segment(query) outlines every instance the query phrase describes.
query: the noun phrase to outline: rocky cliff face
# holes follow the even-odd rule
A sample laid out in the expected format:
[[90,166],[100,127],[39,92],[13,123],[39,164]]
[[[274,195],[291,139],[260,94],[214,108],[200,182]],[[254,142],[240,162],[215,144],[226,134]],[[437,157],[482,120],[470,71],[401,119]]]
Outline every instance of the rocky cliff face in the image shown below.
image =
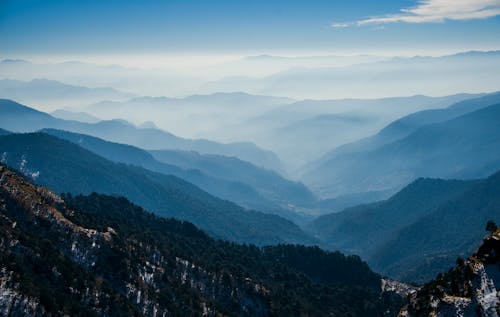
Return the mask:
[[[267,315],[269,307],[266,287],[250,280],[241,282],[206,270],[182,258],[167,258],[153,246],[140,241],[124,240],[110,226],[104,231],[81,227],[68,219],[75,212],[68,209],[61,198],[46,188],[34,186],[0,164],[0,316],[38,316],[67,314],[84,315],[121,315],[170,316],[184,312],[187,316],[196,311],[205,316],[214,316],[219,313],[214,302],[221,300],[230,301],[234,306],[234,312],[242,315],[255,316]],[[170,288],[169,299],[162,298],[166,289]],[[111,261],[116,261],[116,271],[110,270]],[[121,254],[120,258],[108,259],[115,254]]]
[[441,274],[433,281],[425,285],[417,292],[411,295],[409,305],[400,311],[400,317],[426,316],[456,316],[460,317],[475,316],[494,317],[500,315],[500,229],[484,238],[482,244],[474,255],[464,260],[457,260],[457,266],[445,274]]

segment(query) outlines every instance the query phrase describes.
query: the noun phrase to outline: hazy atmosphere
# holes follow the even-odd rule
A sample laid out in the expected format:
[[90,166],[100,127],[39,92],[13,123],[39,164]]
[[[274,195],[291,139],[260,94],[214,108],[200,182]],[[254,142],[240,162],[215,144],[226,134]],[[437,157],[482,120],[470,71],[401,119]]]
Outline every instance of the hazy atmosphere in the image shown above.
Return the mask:
[[[18,316],[71,315],[83,307],[96,315],[195,316],[435,316],[496,316],[500,314],[498,256],[499,246],[483,240],[487,221],[492,241],[500,239],[495,223],[500,221],[500,0],[399,0],[395,1],[261,0],[166,0],[126,1],[0,0],[0,209],[5,227],[0,250],[0,314]],[[27,234],[25,249],[53,250],[32,263],[2,242]],[[62,272],[78,270],[78,286],[49,278],[41,273],[46,265]],[[95,303],[75,290],[69,303],[59,299],[70,289],[82,289],[83,285],[97,292]],[[43,216],[44,221],[66,220],[45,228],[26,220]],[[31,201],[49,215],[41,216],[22,202]],[[41,286],[28,292],[28,285],[15,284],[19,278]],[[77,228],[92,230],[93,245]],[[65,256],[64,270],[55,259],[57,252]],[[331,303],[315,309],[318,297]],[[110,265],[113,256],[122,260],[116,268]],[[121,299],[104,304],[98,297]],[[474,279],[466,274],[468,265],[474,268]],[[47,238],[47,246],[37,245],[38,238]],[[135,244],[148,246],[140,254]],[[53,294],[53,301],[39,294]],[[483,272],[473,264],[482,262]]]

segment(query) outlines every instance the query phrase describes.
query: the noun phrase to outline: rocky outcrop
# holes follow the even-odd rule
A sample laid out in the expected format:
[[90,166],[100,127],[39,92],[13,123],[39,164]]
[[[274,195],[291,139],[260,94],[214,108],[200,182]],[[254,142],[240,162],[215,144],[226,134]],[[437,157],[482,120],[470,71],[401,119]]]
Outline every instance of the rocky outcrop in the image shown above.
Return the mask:
[[[232,302],[237,307],[233,309],[243,315],[252,316],[267,315],[269,308],[266,286],[250,281],[237,281],[232,278],[211,272],[179,257],[169,258],[152,245],[145,244],[141,241],[123,239],[111,226],[104,231],[83,227],[68,219],[75,216],[75,211],[69,210],[62,198],[46,188],[36,186],[0,164],[0,316],[44,316],[56,309],[69,312],[72,308],[54,299],[45,297],[44,291],[49,290],[58,296],[68,296],[68,300],[75,307],[83,308],[91,314],[107,316],[120,310],[124,315],[161,316],[178,316],[178,310],[187,309],[176,296],[184,296],[193,302],[191,309],[202,312],[204,316],[215,316],[219,313],[214,302],[221,300]],[[110,272],[110,255],[120,255],[121,273]],[[170,287],[170,299],[160,292]],[[36,286],[29,290],[30,283]]]
[[500,316],[500,230],[497,230],[484,238],[482,244],[474,255],[464,260],[458,258],[457,266],[445,274],[441,274],[433,281],[425,285],[415,293],[410,295],[409,304],[401,310],[399,316],[403,317],[424,316],[434,316],[445,317],[449,316],[466,317],[471,316],[494,317]]

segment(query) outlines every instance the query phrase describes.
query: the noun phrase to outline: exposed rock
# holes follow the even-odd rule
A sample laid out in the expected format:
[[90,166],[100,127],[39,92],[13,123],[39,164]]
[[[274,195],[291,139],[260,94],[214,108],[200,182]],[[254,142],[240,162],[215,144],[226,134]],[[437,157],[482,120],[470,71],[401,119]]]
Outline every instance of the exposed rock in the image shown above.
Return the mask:
[[497,230],[484,238],[482,244],[474,255],[464,260],[457,260],[457,266],[445,274],[441,274],[433,281],[425,285],[420,290],[410,295],[410,303],[400,311],[399,316],[434,316],[445,317],[449,316],[466,317],[472,316],[491,317],[497,317],[500,313],[500,230]]
[[[266,288],[258,283],[246,283],[241,285],[232,280],[227,287],[222,282],[223,276],[208,271],[184,259],[177,258],[173,263],[153,247],[138,241],[114,242],[121,239],[116,230],[110,227],[104,232],[80,226],[69,220],[67,216],[74,216],[76,212],[66,208],[63,198],[45,188],[35,186],[0,164],[0,253],[8,257],[16,257],[21,252],[27,253],[45,263],[44,257],[35,250],[39,246],[22,243],[17,237],[24,239],[25,229],[40,238],[50,240],[49,244],[56,246],[54,253],[62,251],[67,258],[90,274],[82,278],[86,288],[67,286],[66,291],[73,295],[72,299],[99,315],[107,316],[114,308],[106,303],[113,297],[124,297],[122,306],[131,311],[127,314],[137,314],[145,316],[175,316],[158,296],[161,288],[165,288],[165,278],[174,279],[168,283],[184,285],[193,292],[193,302],[198,301],[204,316],[216,316],[218,312],[212,301],[223,297],[241,307],[237,309],[244,315],[265,315],[269,307],[268,301],[264,297]],[[37,293],[30,297],[22,287],[22,279],[30,278],[6,268],[0,258],[0,307],[0,316],[43,316],[46,310]],[[113,279],[104,282],[99,276],[105,274],[100,266],[110,252],[117,252],[129,257],[123,261],[129,265],[125,268],[128,276],[125,280]],[[56,279],[61,277],[59,272],[65,269],[55,265],[51,270]],[[15,262],[6,263],[15,267]]]

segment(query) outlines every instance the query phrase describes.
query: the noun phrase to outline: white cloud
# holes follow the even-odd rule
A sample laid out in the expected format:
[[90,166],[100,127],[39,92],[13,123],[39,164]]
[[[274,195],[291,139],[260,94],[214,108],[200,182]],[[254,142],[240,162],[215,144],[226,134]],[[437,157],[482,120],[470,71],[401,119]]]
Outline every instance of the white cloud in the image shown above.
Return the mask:
[[356,25],[360,26],[367,25],[392,23],[396,22],[415,23],[433,23],[442,22],[446,20],[461,20],[484,19],[494,17],[500,15],[500,0],[420,0],[415,7],[401,9],[399,13],[386,15],[381,17],[373,17],[349,23],[332,23],[332,27],[344,27]]
[[334,28],[344,28],[348,27],[352,25],[352,23],[333,23],[330,25]]

